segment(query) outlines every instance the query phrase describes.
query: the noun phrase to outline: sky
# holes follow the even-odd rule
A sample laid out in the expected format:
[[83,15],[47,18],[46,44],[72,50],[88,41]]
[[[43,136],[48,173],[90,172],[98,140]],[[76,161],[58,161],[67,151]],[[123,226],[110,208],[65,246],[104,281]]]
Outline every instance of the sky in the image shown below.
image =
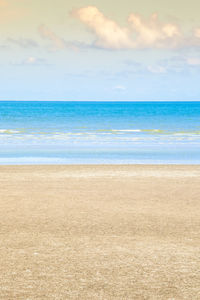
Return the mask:
[[170,0],[166,1],[158,0],[119,0],[115,1],[98,0],[94,1],[84,0],[0,0],[0,100],[33,100],[104,101],[108,100],[115,101],[200,101],[200,20],[199,16],[200,6],[199,0]]

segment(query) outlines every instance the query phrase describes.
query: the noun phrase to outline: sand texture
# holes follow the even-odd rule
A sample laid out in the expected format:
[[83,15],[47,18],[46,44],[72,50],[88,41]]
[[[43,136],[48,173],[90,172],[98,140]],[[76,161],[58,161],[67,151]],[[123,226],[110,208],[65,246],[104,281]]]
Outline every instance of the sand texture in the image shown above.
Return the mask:
[[98,299],[169,299],[200,299],[200,166],[113,166],[0,166],[0,299],[45,299],[79,299],[83,300]]

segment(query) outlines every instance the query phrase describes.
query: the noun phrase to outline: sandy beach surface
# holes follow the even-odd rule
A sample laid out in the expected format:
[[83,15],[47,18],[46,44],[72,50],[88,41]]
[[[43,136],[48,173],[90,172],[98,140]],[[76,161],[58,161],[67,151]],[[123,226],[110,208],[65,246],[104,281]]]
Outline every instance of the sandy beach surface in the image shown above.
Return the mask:
[[200,166],[155,166],[148,165],[94,166],[0,166],[0,299],[89,299],[200,299]]

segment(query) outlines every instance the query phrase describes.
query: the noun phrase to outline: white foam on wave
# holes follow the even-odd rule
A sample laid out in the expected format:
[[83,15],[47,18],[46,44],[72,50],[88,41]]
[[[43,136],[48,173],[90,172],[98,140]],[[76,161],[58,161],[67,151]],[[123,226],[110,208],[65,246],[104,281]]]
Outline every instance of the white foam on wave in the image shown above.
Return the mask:
[[4,129],[0,129],[0,135],[2,133],[9,134],[13,134],[20,133],[20,131],[16,130]]
[[122,129],[124,130],[120,129],[122,130],[120,130],[114,129],[110,131],[119,132],[142,132],[142,130],[138,129]]

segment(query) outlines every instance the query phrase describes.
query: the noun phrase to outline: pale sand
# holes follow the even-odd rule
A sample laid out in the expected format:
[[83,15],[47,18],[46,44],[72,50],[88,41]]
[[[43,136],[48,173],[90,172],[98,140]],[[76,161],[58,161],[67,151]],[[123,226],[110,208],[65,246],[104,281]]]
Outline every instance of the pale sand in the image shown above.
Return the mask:
[[200,299],[200,166],[0,166],[0,259],[0,299],[127,299]]

